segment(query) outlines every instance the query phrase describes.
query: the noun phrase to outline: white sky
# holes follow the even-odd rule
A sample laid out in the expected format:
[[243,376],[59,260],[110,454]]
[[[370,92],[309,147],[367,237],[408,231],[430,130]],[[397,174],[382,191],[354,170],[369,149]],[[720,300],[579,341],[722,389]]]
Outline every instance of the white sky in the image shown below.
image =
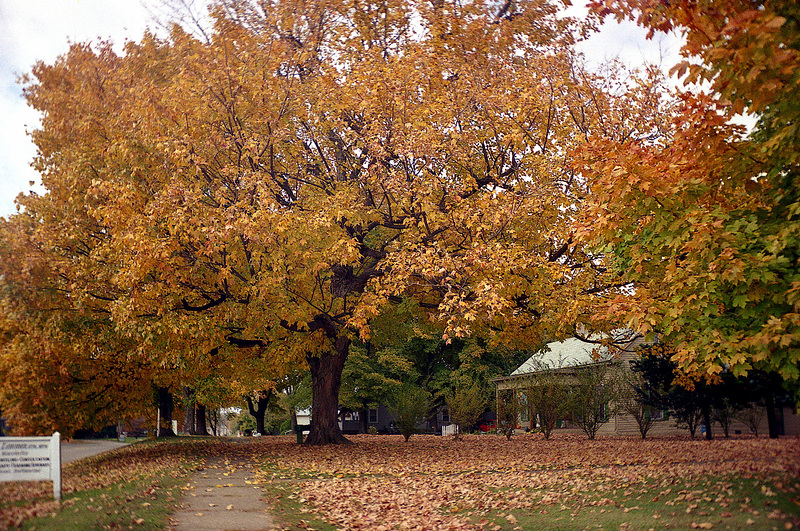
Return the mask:
[[[29,72],[34,63],[39,60],[50,63],[67,51],[70,42],[83,42],[109,39],[121,46],[127,40],[138,41],[148,25],[155,26],[144,6],[139,0],[0,0],[0,216],[8,217],[16,212],[14,201],[18,194],[33,189],[42,194],[41,187],[29,185],[29,181],[39,182],[38,174],[29,166],[35,155],[35,148],[26,133],[38,125],[38,114],[27,107],[21,93],[21,87],[16,81],[19,75]],[[592,61],[618,57],[630,64],[639,64],[645,61],[669,66],[675,62],[679,46],[675,39],[663,38],[659,43],[644,40],[644,32],[632,24],[623,25],[609,24],[607,28],[584,45],[584,51]]]

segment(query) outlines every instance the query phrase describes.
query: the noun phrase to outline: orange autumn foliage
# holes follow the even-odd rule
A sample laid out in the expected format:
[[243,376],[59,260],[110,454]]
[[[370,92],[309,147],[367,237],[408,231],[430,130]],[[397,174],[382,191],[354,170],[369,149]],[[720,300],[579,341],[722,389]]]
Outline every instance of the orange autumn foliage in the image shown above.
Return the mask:
[[214,377],[241,389],[251,378],[272,379],[308,365],[314,386],[312,443],[342,442],[335,416],[342,369],[352,339],[370,337],[370,321],[400,300],[412,300],[429,318],[443,323],[448,338],[479,332],[511,345],[537,344],[543,336],[564,335],[586,319],[595,296],[619,289],[599,258],[576,243],[572,227],[582,190],[568,154],[592,133],[618,140],[643,135],[657,124],[658,92],[649,78],[630,88],[621,74],[602,77],[585,71],[571,46],[589,27],[558,15],[558,5],[539,1],[518,2],[503,11],[490,2],[440,3],[394,0],[359,9],[347,0],[260,4],[233,0],[216,9],[213,35],[206,43],[176,26],[167,40],[148,35],[117,56],[107,44],[95,49],[77,44],[53,65],[37,64],[25,92],[31,105],[43,113],[42,128],[33,134],[40,152],[36,162],[48,194],[20,199],[35,225],[33,239],[56,274],[50,279],[78,311],[105,315],[117,335],[157,370],[153,377],[168,385]]

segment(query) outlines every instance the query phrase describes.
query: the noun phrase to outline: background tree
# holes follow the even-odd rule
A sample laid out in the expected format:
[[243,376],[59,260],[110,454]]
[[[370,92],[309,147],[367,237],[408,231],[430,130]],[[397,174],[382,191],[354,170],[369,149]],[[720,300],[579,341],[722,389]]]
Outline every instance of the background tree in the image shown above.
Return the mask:
[[736,378],[731,372],[725,370],[720,376],[720,380],[711,390],[713,394],[712,402],[713,408],[711,417],[714,422],[718,423],[722,430],[723,434],[727,439],[730,435],[730,427],[736,416],[737,412],[748,405],[748,401],[753,398],[748,391],[745,377]]
[[343,371],[343,383],[340,395],[340,401],[343,406],[359,412],[363,433],[367,433],[369,408],[388,403],[394,397],[404,382],[414,382],[419,378],[412,367],[410,361],[391,348],[384,348],[377,352],[371,341],[364,344],[357,344],[352,347]]
[[759,432],[766,416],[766,409],[756,402],[750,402],[747,406],[735,413],[735,418],[746,425],[751,433],[756,437],[759,437]]
[[175,397],[169,388],[163,386],[153,385],[154,401],[158,409],[156,429],[156,436],[161,437],[173,437],[177,435],[173,429],[172,423],[173,419]]
[[706,438],[711,438],[710,425],[716,411],[727,410],[726,415],[731,416],[733,411],[746,407],[754,401],[764,406],[769,426],[770,437],[779,437],[781,429],[778,420],[778,410],[791,404],[794,391],[786,390],[786,384],[776,372],[751,371],[747,377],[736,377],[727,371],[717,376],[715,383],[691,381],[673,359],[673,348],[662,344],[641,348],[642,357],[631,362],[632,371],[641,375],[642,385],[636,388],[642,403],[657,408],[670,411],[689,428],[691,435],[695,435],[697,426],[702,422],[705,427]]
[[456,439],[460,438],[461,434],[467,432],[475,424],[486,409],[487,403],[485,392],[478,383],[467,378],[462,377],[456,379],[452,388],[445,394],[445,398],[451,422],[456,425],[458,429],[455,434]]
[[641,393],[645,392],[646,382],[641,372],[632,370],[630,366],[621,366],[615,375],[617,390],[616,402],[620,411],[629,415],[634,418],[642,440],[646,439],[646,435],[655,422],[655,412],[659,410],[651,405],[646,404]]
[[242,412],[232,419],[234,422],[234,428],[239,432],[243,434],[248,433],[252,434],[257,432],[257,428],[256,421],[247,411],[242,410]]
[[683,424],[688,428],[691,437],[694,437],[702,415],[702,397],[676,379],[679,374],[676,374],[677,364],[671,360],[672,350],[664,345],[657,345],[641,349],[641,358],[631,361],[631,367],[634,372],[641,374],[643,381],[642,387],[637,388],[641,402],[645,405],[658,409],[670,412],[676,419],[679,424]]
[[570,412],[570,386],[566,378],[554,368],[548,367],[543,367],[531,376],[525,384],[525,393],[531,421],[531,427],[538,427],[544,435],[545,439],[549,439],[558,421],[567,417]]
[[[456,379],[466,378],[477,383],[482,390],[488,403],[493,403],[493,387],[492,378],[510,373],[531,355],[527,352],[509,349],[492,343],[484,337],[442,339],[443,327],[429,322],[416,304],[407,302],[390,308],[371,322],[370,327],[372,334],[370,345],[378,352],[367,361],[373,379],[380,384],[376,389],[381,390],[383,384],[394,385],[395,381],[414,382],[432,395],[430,420],[435,431],[439,430],[437,411],[446,406],[445,397]],[[346,382],[343,388],[343,397],[347,397],[347,388],[354,384]],[[375,403],[380,402],[380,396],[375,396]],[[386,356],[387,362],[379,361]],[[354,354],[358,357],[358,351],[354,349]]]
[[248,412],[256,421],[256,428],[255,433],[262,435],[266,435],[265,422],[265,418],[267,413],[270,408],[274,409],[277,408],[277,397],[274,388],[270,388],[257,391],[251,394],[246,394],[244,398],[247,404]]
[[[183,429],[183,433],[190,435],[197,435],[197,405],[194,390],[188,386],[184,386],[182,390],[182,403],[184,411]],[[205,418],[202,423],[205,425]]]
[[194,401],[195,431],[200,435],[207,435],[209,431],[216,434],[220,425],[225,419],[220,417],[220,409],[241,406],[243,388],[252,385],[273,385],[266,378],[253,375],[244,367],[240,367],[241,371],[236,379],[232,380],[224,374],[213,374],[200,379],[195,379],[191,388],[194,392]]
[[617,394],[616,382],[611,377],[612,367],[610,363],[602,362],[576,368],[571,382],[568,401],[572,419],[584,432],[590,440],[594,440],[599,429],[605,423],[615,414],[614,410]]
[[508,440],[510,440],[519,424],[520,416],[523,412],[527,412],[527,405],[524,392],[519,388],[499,390],[497,397],[497,427],[498,433],[502,433]]
[[792,406],[797,396],[797,382],[785,382],[777,372],[767,372],[755,370],[750,372],[746,377],[741,377],[733,389],[738,394],[732,399],[738,404],[755,403],[764,408],[769,437],[776,438],[781,435],[783,428],[780,418],[780,410],[785,407]]
[[[613,252],[612,268],[634,288],[627,295],[611,299],[599,318],[622,317],[631,328],[651,330],[676,347],[675,360],[696,380],[719,374],[728,367],[736,377],[752,371],[777,372],[784,381],[795,382],[800,378],[799,275],[797,250],[800,246],[800,196],[798,192],[800,136],[795,133],[800,114],[800,86],[795,75],[800,69],[800,8],[796,2],[785,0],[752,3],[728,1],[708,3],[611,0],[592,3],[598,14],[636,20],[651,33],[674,31],[686,38],[681,52],[685,60],[673,69],[690,87],[678,97],[674,118],[656,135],[629,138],[619,143],[597,138],[579,155],[588,186],[585,217],[578,237]],[[757,124],[750,132],[734,121],[744,117],[756,117]]]
[[409,440],[410,436],[417,431],[417,427],[421,422],[425,420],[428,414],[431,402],[430,400],[431,396],[429,392],[411,383],[404,383],[395,390],[393,398],[390,404],[390,410],[395,418],[395,422],[406,442]]
[[632,369],[641,383],[635,387],[642,404],[670,411],[689,428],[691,436],[694,437],[698,424],[702,421],[706,439],[712,439],[711,425],[713,420],[719,420],[727,437],[733,411],[741,407],[747,396],[753,396],[747,389],[741,378],[737,378],[728,372],[721,373],[714,383],[689,381],[673,359],[673,349],[662,344],[641,348],[642,357],[631,362]]
[[737,410],[732,403],[726,401],[720,406],[715,408],[712,415],[712,420],[720,425],[721,428],[725,437],[729,439],[731,425],[735,418],[736,412]]

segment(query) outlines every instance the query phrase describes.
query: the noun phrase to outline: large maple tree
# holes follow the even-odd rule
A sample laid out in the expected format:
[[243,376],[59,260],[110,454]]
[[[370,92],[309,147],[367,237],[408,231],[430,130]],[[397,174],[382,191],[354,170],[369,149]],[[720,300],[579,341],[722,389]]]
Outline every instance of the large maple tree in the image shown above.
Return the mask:
[[21,200],[72,304],[107,316],[121,338],[136,342],[149,362],[186,380],[214,375],[233,379],[258,372],[273,378],[307,364],[313,381],[313,421],[308,443],[343,443],[336,415],[342,370],[354,337],[368,338],[370,321],[390,304],[411,299],[454,338],[477,331],[502,343],[539,343],[543,334],[562,334],[584,319],[593,296],[615,290],[598,256],[587,254],[572,237],[580,187],[567,154],[591,133],[616,140],[643,135],[655,126],[656,97],[625,99],[617,79],[596,77],[583,69],[571,46],[588,28],[558,14],[560,5],[536,0],[510,3],[394,0],[367,2],[334,1],[224,2],[216,4],[211,38],[202,41],[176,26],[167,40],[148,36],[118,57],[108,45],[95,50],[78,44],[53,65],[38,64],[26,91],[30,104],[43,113],[42,127],[34,135],[40,154],[36,162],[49,193]]
[[[800,206],[798,188],[800,146],[800,7],[793,1],[611,1],[594,3],[597,13],[636,20],[651,32],[675,31],[684,37],[683,61],[674,71],[685,76],[688,88],[682,93],[672,121],[659,140],[633,139],[617,145],[598,138],[582,155],[583,169],[592,189],[582,236],[613,251],[620,276],[635,288],[609,303],[606,315],[625,315],[633,326],[653,330],[679,350],[674,357],[688,374],[713,378],[727,367],[738,375],[754,369],[779,373],[787,382],[800,380]],[[750,132],[740,125],[742,115],[758,120]]]

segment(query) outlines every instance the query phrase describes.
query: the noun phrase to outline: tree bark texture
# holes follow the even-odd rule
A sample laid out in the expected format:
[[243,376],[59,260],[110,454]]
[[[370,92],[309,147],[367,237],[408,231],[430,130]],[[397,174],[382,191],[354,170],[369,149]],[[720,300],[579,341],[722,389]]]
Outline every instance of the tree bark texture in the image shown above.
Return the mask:
[[337,336],[334,341],[334,350],[319,356],[307,356],[307,361],[310,368],[312,383],[312,415],[311,430],[304,443],[314,445],[337,444],[350,444],[349,440],[344,437],[339,427],[338,418],[338,400],[343,368],[349,352],[350,341],[347,337]]
[[367,402],[363,400],[362,407],[359,411],[361,428],[364,434],[368,433],[369,423],[368,425],[369,408]]
[[160,437],[171,437],[176,435],[172,429],[172,419],[174,407],[173,402],[173,396],[169,389],[165,387],[157,387],[158,405],[160,413]]
[[713,435],[711,429],[712,420],[711,417],[711,409],[709,405],[703,407],[702,413],[705,430],[705,440],[713,440]]
[[182,391],[184,408],[184,415],[183,432],[188,435],[195,435],[195,409],[194,390],[188,386],[184,386]]
[[258,391],[257,396],[257,402],[255,407],[253,401],[250,395],[245,396],[247,402],[249,414],[255,418],[257,426],[255,431],[261,435],[265,435],[265,415],[272,392],[272,388],[269,391],[265,390]]
[[209,412],[204,404],[202,407],[202,413],[203,417],[208,424],[207,434],[214,436],[219,436],[221,431],[220,426],[221,418],[220,413],[218,409],[213,409]]
[[770,388],[766,393],[765,400],[766,412],[768,427],[769,438],[775,439],[779,438],[780,432],[779,434],[778,418],[776,408],[777,410],[774,393]]
[[208,435],[208,432],[206,420],[206,406],[203,404],[195,403],[194,409],[195,417],[195,435]]

